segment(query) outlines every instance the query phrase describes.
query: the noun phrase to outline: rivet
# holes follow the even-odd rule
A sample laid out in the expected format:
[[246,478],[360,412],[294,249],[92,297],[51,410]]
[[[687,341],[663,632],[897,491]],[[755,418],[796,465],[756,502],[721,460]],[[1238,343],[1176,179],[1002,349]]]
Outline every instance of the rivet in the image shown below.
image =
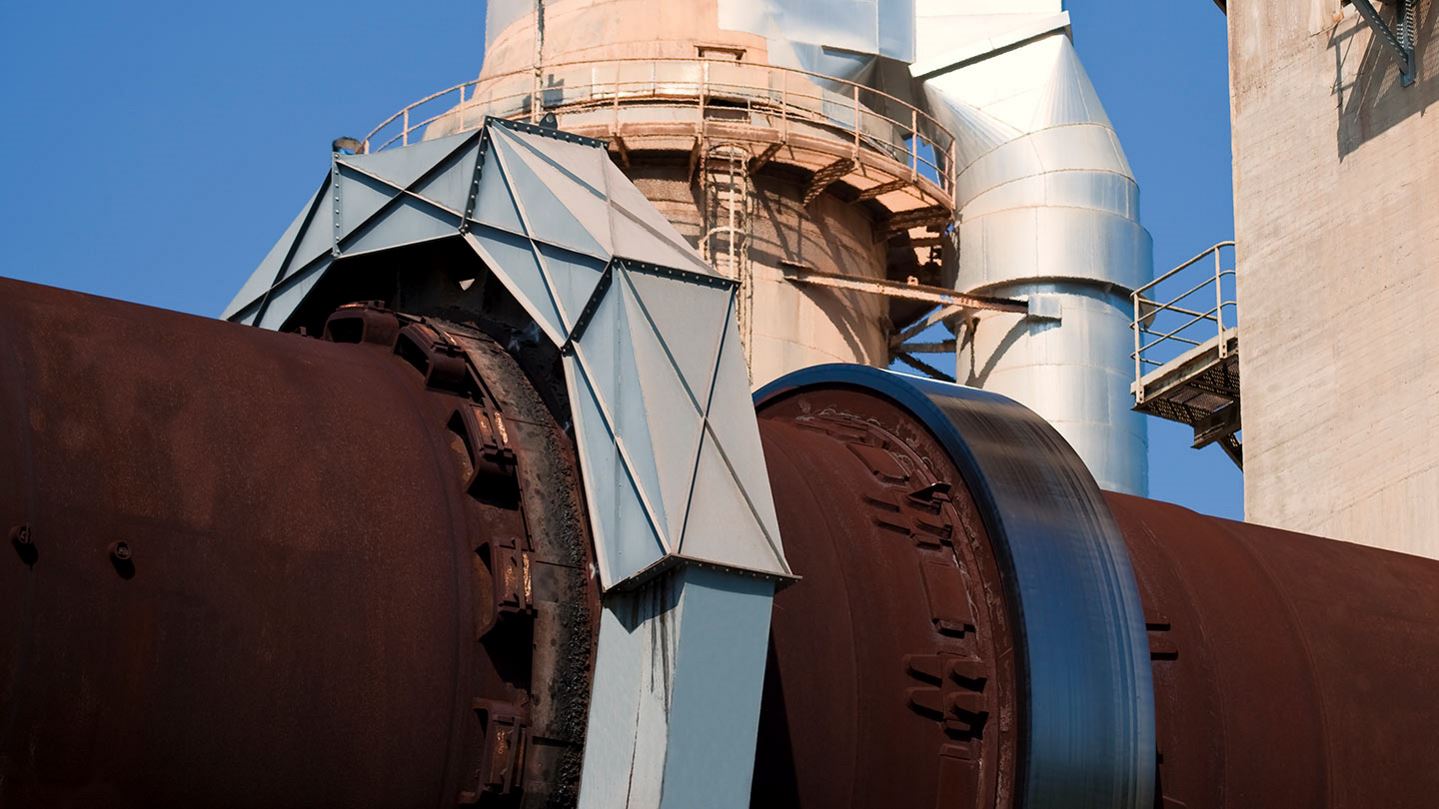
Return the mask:
[[38,557],[38,552],[34,545],[30,529],[27,524],[21,524],[11,529],[10,536],[12,545],[16,550],[22,562],[28,566],[33,567]]

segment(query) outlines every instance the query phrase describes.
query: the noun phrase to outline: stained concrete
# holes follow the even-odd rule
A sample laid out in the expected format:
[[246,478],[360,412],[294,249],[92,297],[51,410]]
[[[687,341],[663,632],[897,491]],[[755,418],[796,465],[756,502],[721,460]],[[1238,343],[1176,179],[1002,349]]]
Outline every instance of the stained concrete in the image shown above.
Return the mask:
[[[1396,58],[1353,9],[1335,0],[1293,0],[1283,3],[1230,0],[1229,20],[1246,511],[1251,521],[1439,558],[1439,334],[1433,316],[1439,293],[1439,4],[1426,0],[1419,10],[1419,78],[1413,87],[1401,88]],[[1395,4],[1387,3],[1380,13],[1392,20]]]

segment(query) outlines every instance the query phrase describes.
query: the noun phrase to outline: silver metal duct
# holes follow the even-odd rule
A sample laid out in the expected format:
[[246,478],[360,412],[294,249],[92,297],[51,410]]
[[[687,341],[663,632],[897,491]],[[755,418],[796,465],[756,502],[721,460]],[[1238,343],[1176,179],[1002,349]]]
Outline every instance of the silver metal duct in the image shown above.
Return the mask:
[[1147,432],[1144,417],[1131,411],[1129,352],[1130,291],[1152,276],[1152,239],[1139,223],[1138,188],[1122,148],[1069,39],[1069,21],[1058,0],[938,2],[918,0],[917,60],[913,67],[937,116],[957,135],[958,262],[953,262],[955,288],[964,292],[1031,299],[1031,309],[1050,318],[987,312],[958,325],[957,380],[1001,393],[1021,401],[1051,422],[1080,454],[1103,488],[1142,495],[1147,491]]
[[720,28],[762,34],[769,43],[769,59],[772,64],[798,68],[851,81],[865,81],[879,57],[911,62],[914,57],[914,0],[718,0],[718,20]]

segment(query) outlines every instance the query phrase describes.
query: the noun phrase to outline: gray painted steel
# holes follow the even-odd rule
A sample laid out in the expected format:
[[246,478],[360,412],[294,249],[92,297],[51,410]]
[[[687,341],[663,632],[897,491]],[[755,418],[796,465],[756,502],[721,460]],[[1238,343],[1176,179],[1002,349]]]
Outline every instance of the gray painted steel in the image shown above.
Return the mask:
[[545,129],[491,119],[482,130],[366,155],[335,155],[331,174],[227,309],[226,319],[279,329],[319,279],[352,256],[459,235],[525,308],[553,343],[562,348],[603,587],[632,583],[683,559],[777,578],[790,576],[780,544],[734,316],[734,283],[714,272],[608,158],[600,143]]
[[748,806],[758,727],[758,698],[762,690],[774,582],[687,565],[635,589],[608,595],[602,617],[596,667],[607,676],[596,676],[583,765],[580,809],[731,809]]
[[874,68],[877,56],[907,62],[913,61],[915,46],[915,0],[718,0],[718,20],[721,28],[765,35],[769,45],[769,61],[773,64],[799,68],[847,80],[862,80]]
[[824,365],[787,375],[756,392],[758,404],[804,388],[846,386],[873,391],[915,414],[946,448],[974,496],[1003,567],[1020,635],[1023,736],[1018,806],[1107,809],[1148,809],[1154,805],[1155,720],[1149,650],[1142,608],[1124,540],[1090,472],[1061,436],[1043,419],[1011,399],[985,391],[854,365]]
[[491,119],[478,131],[365,155],[336,155],[328,178],[225,313],[232,320],[273,328],[282,326],[318,280],[353,256],[435,239],[461,237],[561,351],[604,594],[580,804],[585,807],[733,807],[748,803],[774,581],[792,575],[784,559],[736,324],[734,282],[717,275],[610,161],[602,143],[546,129]]

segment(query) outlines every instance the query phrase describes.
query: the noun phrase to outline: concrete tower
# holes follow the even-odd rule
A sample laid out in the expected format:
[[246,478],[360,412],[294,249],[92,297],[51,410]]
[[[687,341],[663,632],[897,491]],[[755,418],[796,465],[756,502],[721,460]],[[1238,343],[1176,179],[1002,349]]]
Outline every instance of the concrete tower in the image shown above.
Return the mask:
[[[825,4],[789,0],[497,0],[488,5],[485,65],[477,80],[421,101],[378,128],[363,146],[370,150],[474,129],[488,116],[518,118],[605,140],[626,175],[722,274],[740,281],[738,324],[754,386],[801,367],[838,361],[887,366],[895,359],[941,376],[915,354],[945,352],[958,381],[1015,397],[1055,424],[1106,488],[1143,494],[1147,486],[1146,426],[1129,399],[1129,293],[1151,275],[1151,244],[1138,219],[1138,190],[1117,138],[1069,40],[1069,20],[1059,0],[931,2],[927,0],[853,0]],[[931,327],[941,323],[956,337],[935,342]]]
[[[705,0],[683,4],[654,0],[511,0],[490,3],[484,69],[465,103],[427,128],[429,138],[477,124],[483,114],[513,116],[531,108],[536,96],[564,130],[607,139],[626,174],[722,273],[742,280],[740,324],[756,386],[797,368],[834,361],[887,365],[893,319],[916,316],[923,309],[909,301],[894,309],[884,295],[791,283],[786,276],[830,273],[860,280],[904,279],[925,273],[910,236],[924,239],[923,227],[943,228],[951,220],[953,195],[943,163],[951,147],[947,132],[920,109],[863,83],[875,70],[882,44],[878,35],[848,43],[853,50],[833,53],[761,30],[774,24],[763,4]],[[882,27],[873,2],[842,10],[869,20],[907,56],[912,22],[907,10]],[[790,12],[780,29],[818,33],[803,13]]]
[[1334,0],[1291,1],[1279,7],[1236,1],[1228,4],[1239,310],[1239,362],[1242,372],[1246,520],[1439,558],[1439,333],[1429,323],[1429,311],[1439,292],[1439,118],[1434,113],[1439,94],[1439,3],[1410,1],[1375,5]]

